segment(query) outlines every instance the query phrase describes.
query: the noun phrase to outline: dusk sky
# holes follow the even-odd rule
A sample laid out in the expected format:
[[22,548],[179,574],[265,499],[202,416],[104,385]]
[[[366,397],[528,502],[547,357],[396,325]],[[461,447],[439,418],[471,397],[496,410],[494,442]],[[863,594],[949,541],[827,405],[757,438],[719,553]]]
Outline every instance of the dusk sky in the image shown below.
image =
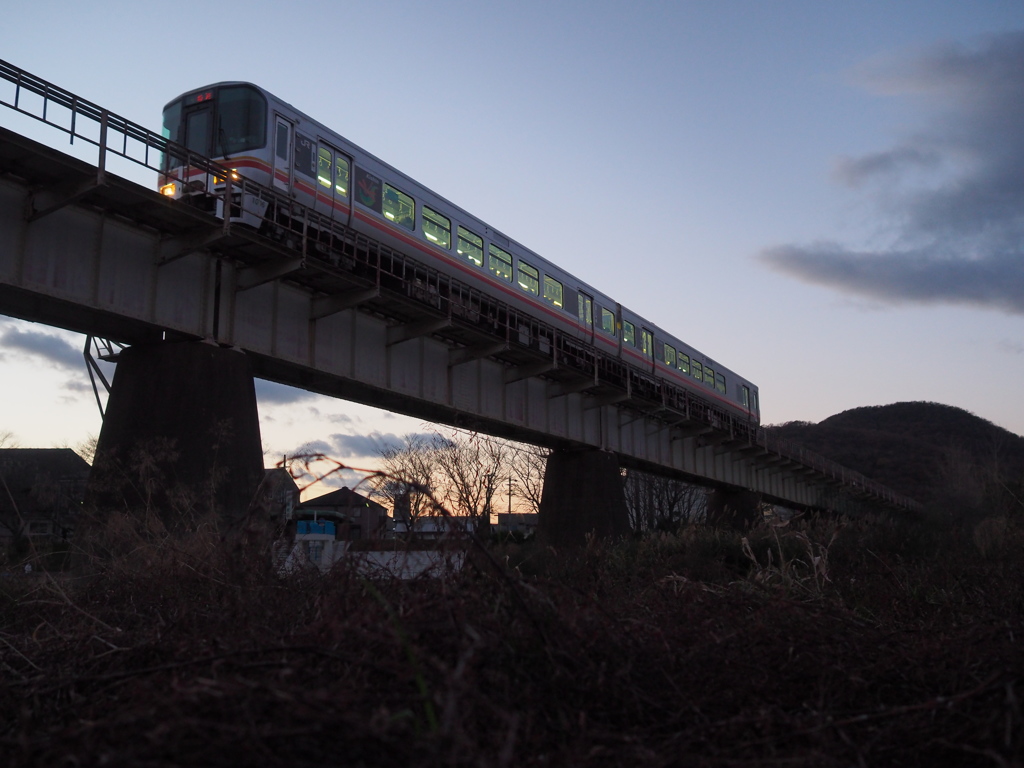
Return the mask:
[[[816,421],[854,407],[923,400],[958,406],[1021,435],[1024,430],[1024,223],[1024,4],[1018,0],[839,2],[524,0],[513,2],[275,2],[80,3],[39,1],[12,5],[0,30],[0,58],[158,132],[163,104],[183,92],[226,79],[257,83],[760,386],[763,422]],[[0,317],[0,427],[25,447],[74,446],[100,430],[100,420],[76,334]],[[372,464],[376,446],[427,427],[421,422],[275,385],[259,384],[261,423],[268,464],[309,444],[356,466]],[[66,150],[63,135],[31,127],[0,107],[0,123]]]

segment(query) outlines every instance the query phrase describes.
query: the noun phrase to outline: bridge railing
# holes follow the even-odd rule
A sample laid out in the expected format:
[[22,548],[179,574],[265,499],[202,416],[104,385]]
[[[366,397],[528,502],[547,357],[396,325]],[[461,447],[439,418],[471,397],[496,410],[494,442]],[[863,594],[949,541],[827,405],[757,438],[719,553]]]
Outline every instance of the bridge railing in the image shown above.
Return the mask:
[[[680,423],[704,425],[716,435],[812,469],[842,485],[905,509],[916,509],[916,503],[848,468],[775,436],[690,391],[654,377],[651,372],[601,352],[590,345],[354,230],[274,190],[234,176],[230,169],[22,69],[0,59],[0,84],[9,84],[0,94],[0,104],[50,126],[97,148],[97,184],[102,184],[109,153],[159,174],[161,180],[193,185],[222,217],[225,231],[232,219],[251,214],[262,220],[265,211],[287,211],[288,228],[278,233],[278,240],[325,269],[339,269],[360,276],[376,287],[404,293],[406,297],[458,323],[470,324],[509,346],[523,348],[550,357],[552,368],[570,368],[598,384],[625,392],[624,406],[638,408],[670,425]],[[174,167],[173,175],[167,176],[167,167]]]
[[96,164],[99,184],[108,167],[108,155],[114,155],[157,174],[163,174],[168,157],[177,159],[184,168],[180,174],[186,178],[230,176],[228,169],[168,139],[8,62],[0,60],[0,84],[8,84],[0,92],[0,104],[39,121],[68,135],[71,145],[77,140],[97,148]]

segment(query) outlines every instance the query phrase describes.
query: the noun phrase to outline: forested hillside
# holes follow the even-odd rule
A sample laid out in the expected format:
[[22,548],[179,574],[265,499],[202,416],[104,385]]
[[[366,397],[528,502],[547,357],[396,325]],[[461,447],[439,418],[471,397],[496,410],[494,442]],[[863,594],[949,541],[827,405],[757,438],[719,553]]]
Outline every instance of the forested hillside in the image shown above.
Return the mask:
[[818,423],[792,422],[767,427],[770,431],[836,461],[925,504],[954,502],[993,507],[996,512],[1013,503],[1024,479],[1024,438],[959,408],[930,402],[904,402],[890,405],[856,408],[834,415]]

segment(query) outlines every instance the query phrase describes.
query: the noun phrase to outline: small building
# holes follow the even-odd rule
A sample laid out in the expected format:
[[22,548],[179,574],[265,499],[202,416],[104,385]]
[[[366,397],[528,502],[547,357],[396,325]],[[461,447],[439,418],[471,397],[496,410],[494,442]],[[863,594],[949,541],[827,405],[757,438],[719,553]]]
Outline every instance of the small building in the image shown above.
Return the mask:
[[494,532],[498,534],[526,537],[535,533],[538,525],[538,513],[497,513],[497,523],[494,527]]
[[353,541],[364,539],[378,539],[384,537],[388,518],[387,509],[382,505],[346,487],[300,503],[293,516],[298,520],[329,520],[335,523],[338,539]]
[[355,541],[382,540],[386,531],[387,511],[383,506],[348,488],[344,488],[300,503],[289,518],[285,536],[276,546],[275,561],[280,569],[287,571],[306,566],[312,566],[325,571],[345,555]]
[[91,466],[74,451],[68,448],[34,449],[0,449],[0,553],[10,551],[11,545],[18,540],[29,539],[38,542],[54,542],[68,539],[76,524]]
[[393,526],[393,531],[396,536],[425,540],[433,540],[461,536],[473,533],[476,527],[475,521],[467,517],[429,515],[416,517],[410,521],[405,521],[396,516]]

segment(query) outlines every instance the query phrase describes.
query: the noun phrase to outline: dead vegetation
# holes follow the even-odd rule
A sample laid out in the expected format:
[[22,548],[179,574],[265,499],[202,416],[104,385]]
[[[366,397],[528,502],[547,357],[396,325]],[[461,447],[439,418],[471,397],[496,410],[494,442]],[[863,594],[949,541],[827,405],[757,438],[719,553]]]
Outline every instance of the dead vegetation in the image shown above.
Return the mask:
[[608,765],[768,766],[1019,765],[1024,743],[1020,698],[1024,673],[1020,523],[1000,522],[998,548],[935,526],[878,520],[851,522],[809,521],[733,534],[700,527],[564,552],[528,545],[496,545],[474,550],[467,568],[442,580],[370,581],[342,567],[327,575],[275,575],[259,532],[226,540],[201,520],[187,533],[120,519],[98,533],[106,549],[74,572],[0,578],[0,751],[10,766]]

